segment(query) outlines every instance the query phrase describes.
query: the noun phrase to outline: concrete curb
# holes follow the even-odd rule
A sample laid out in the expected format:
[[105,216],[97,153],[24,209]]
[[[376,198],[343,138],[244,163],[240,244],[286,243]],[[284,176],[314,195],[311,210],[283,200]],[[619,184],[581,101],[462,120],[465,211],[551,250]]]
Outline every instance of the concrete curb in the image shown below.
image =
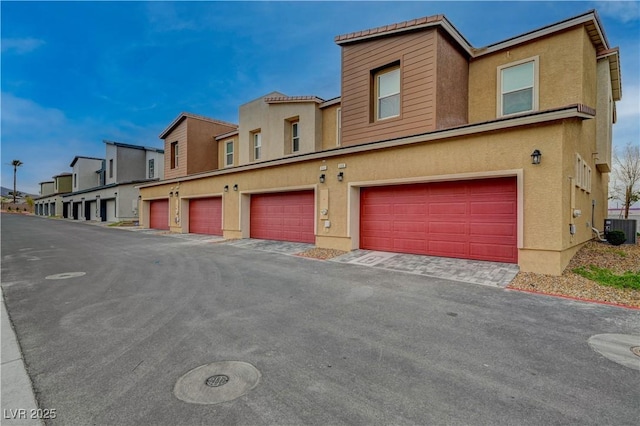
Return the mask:
[[0,353],[1,389],[1,402],[2,414],[1,421],[2,425],[41,425],[45,424],[37,417],[40,415],[34,393],[31,381],[26,371],[21,351],[6,308],[3,294],[0,287],[0,309],[1,313],[0,324],[1,349]]

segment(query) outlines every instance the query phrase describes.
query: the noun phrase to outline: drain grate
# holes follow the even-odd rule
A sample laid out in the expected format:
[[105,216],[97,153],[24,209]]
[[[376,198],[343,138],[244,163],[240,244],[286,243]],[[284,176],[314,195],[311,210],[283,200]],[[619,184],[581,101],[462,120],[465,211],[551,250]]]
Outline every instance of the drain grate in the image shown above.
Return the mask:
[[183,402],[198,404],[218,404],[224,402],[231,401],[244,395],[256,387],[260,381],[261,373],[251,364],[239,361],[221,361],[203,365],[191,370],[178,379],[174,387],[174,395]]
[[630,348],[632,353],[637,356],[640,357],[640,346],[635,346]]
[[216,375],[209,377],[205,382],[206,385],[210,387],[219,387],[224,385],[228,383],[229,379],[230,378],[226,375]]

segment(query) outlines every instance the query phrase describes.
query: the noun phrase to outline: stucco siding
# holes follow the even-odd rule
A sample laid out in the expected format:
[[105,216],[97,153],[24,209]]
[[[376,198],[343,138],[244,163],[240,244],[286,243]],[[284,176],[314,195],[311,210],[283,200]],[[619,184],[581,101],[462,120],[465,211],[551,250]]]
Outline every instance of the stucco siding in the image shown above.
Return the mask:
[[584,78],[584,51],[583,46],[585,30],[580,26],[555,35],[552,41],[547,37],[525,44],[474,59],[469,64],[469,122],[473,123],[486,121],[497,118],[497,70],[499,66],[537,56],[539,57],[539,110],[545,110],[578,103],[584,103],[595,109],[593,99],[585,99],[583,90]]
[[321,149],[324,150],[336,148],[338,135],[337,118],[338,109],[342,107],[339,103],[322,109],[322,142]]
[[146,160],[145,150],[141,149],[136,149],[124,147],[117,147],[117,151],[116,182],[121,183],[145,179],[145,158]]

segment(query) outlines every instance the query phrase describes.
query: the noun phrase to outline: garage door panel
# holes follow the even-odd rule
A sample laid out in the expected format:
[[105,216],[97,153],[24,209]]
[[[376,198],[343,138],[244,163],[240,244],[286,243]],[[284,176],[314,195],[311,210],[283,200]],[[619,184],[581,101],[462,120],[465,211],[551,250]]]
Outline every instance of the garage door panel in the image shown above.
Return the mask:
[[212,197],[208,198],[191,199],[189,202],[189,232],[192,233],[223,236],[222,225],[222,197]]
[[361,188],[360,227],[360,246],[364,249],[402,252],[509,262],[517,263],[517,189],[515,177],[489,179],[365,188]]
[[285,241],[315,243],[314,220],[315,202],[314,191],[297,191],[295,192],[268,194],[256,194],[251,196],[250,219],[250,236],[253,238],[268,239]]
[[503,214],[510,215],[515,213],[517,209],[516,203],[511,201],[498,201],[490,202],[486,201],[484,202],[470,202],[472,216],[473,215],[492,215]]
[[[152,229],[169,230],[169,200],[154,200],[150,202],[150,228]],[[107,202],[107,208],[109,212],[111,203]],[[112,204],[115,205],[115,202]]]

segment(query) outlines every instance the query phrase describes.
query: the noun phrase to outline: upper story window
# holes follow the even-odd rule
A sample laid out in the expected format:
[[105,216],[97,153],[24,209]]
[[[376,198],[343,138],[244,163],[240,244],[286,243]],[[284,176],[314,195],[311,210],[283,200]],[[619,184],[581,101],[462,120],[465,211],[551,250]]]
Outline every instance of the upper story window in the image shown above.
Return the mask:
[[261,138],[261,132],[259,131],[254,131],[256,132],[252,132],[252,136],[253,156],[253,160],[260,160],[261,158],[261,145],[262,147]]
[[154,167],[155,169],[155,163],[154,159],[149,159],[148,164],[148,170],[149,168],[148,177],[150,178],[154,178],[155,174]]
[[109,162],[109,178],[113,178],[113,159],[110,159]]
[[295,121],[291,123],[291,146],[292,152],[298,152],[300,149],[299,123],[299,122]]
[[73,176],[73,184],[74,188],[77,187],[77,174],[74,173]]
[[233,166],[234,160],[234,142],[232,141],[227,141],[225,144],[225,166]]
[[498,116],[502,116],[531,111],[538,110],[538,56],[498,67],[498,82],[499,86],[498,95]]
[[386,68],[378,71],[374,74],[374,89],[376,96],[375,114],[376,120],[380,120],[395,117],[400,115],[400,69],[398,65]]
[[179,164],[179,149],[178,142],[174,142],[172,143],[171,144],[171,169],[177,168]]

